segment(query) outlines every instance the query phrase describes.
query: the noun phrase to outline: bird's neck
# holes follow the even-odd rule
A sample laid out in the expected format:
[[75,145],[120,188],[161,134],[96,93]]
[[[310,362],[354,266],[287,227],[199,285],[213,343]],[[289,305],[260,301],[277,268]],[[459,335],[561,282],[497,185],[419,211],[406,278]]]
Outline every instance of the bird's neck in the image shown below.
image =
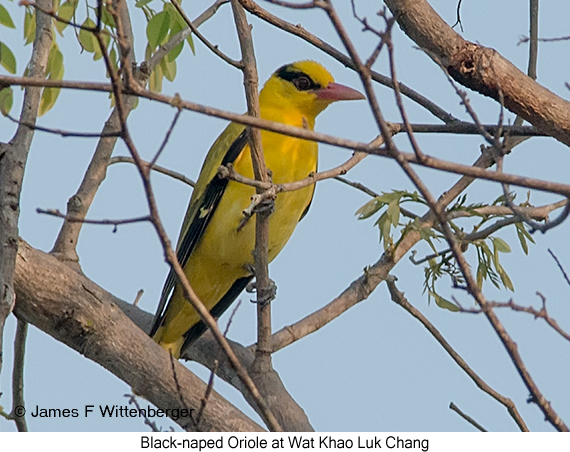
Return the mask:
[[308,129],[314,130],[315,122],[315,117],[305,113],[296,108],[289,108],[276,105],[264,105],[262,104],[260,108],[261,116],[264,119],[270,120]]

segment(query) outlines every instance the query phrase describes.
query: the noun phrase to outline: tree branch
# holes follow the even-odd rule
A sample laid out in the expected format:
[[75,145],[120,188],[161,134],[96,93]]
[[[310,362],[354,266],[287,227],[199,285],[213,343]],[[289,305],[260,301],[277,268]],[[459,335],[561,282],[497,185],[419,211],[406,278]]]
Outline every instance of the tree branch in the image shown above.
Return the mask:
[[[25,168],[30,147],[34,133],[33,129],[20,125],[9,143],[0,145],[0,224],[0,375],[2,370],[3,333],[6,319],[13,309],[15,294],[13,284],[14,273],[18,244],[18,229],[20,196]],[[36,31],[31,58],[28,67],[28,72],[31,77],[42,79],[45,75],[48,58],[53,39],[51,31],[52,18],[39,11],[36,16]],[[27,87],[25,93],[20,118],[20,123],[35,124],[37,116],[40,100],[41,89],[37,87]],[[39,0],[38,4],[48,10],[52,8],[52,0]]]
[[[154,342],[147,334],[132,323],[117,306],[126,304],[53,257],[31,247],[25,241],[20,241],[15,277],[15,285],[17,296],[15,314],[102,366],[130,385],[134,391],[162,409],[198,409],[206,387],[205,383],[178,362],[174,362],[174,369],[181,388],[183,404],[171,371],[170,355]],[[200,426],[194,425],[189,418],[181,418],[175,421],[188,430],[217,431],[262,431],[261,427],[249,419],[214,391],[210,397]],[[124,309],[148,331],[152,317],[148,314],[142,315],[139,309],[131,305]]]
[[426,0],[384,0],[404,32],[431,57],[439,60],[456,81],[473,90],[498,101],[502,95],[506,107],[532,124],[565,144],[570,146],[570,103],[550,91],[523,73],[495,50],[465,40],[443,21]]
[[504,406],[517,424],[521,431],[529,431],[514,402],[510,399],[497,392],[484,381],[463,359],[447,341],[435,326],[405,298],[404,294],[398,290],[395,283],[396,279],[394,276],[387,279],[387,284],[393,301],[404,309],[421,323],[450,356],[459,367],[468,375],[478,388],[492,397]]

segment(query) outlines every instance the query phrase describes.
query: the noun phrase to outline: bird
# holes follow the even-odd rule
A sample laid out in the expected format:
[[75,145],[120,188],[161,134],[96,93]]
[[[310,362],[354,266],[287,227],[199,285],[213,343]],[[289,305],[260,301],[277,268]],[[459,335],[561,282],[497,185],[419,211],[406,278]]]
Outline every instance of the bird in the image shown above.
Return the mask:
[[[220,165],[231,165],[238,174],[254,180],[253,169],[249,145],[249,128],[235,122],[229,124],[213,144],[205,159],[191,197],[179,236],[177,247],[177,257],[193,290],[215,318],[220,317],[253,278],[253,252],[255,245],[255,221],[244,222],[243,211],[250,205],[255,187],[217,176]],[[275,71],[259,93],[260,118],[314,130],[316,117],[334,101],[365,99],[359,91],[335,82],[331,74],[319,63],[308,59],[284,65]],[[150,334],[156,342],[176,358],[205,331],[206,327],[186,297],[171,268],[165,282]],[[261,129],[261,139],[265,162],[275,184],[294,182],[305,178],[317,170],[318,150],[317,143]],[[289,240],[297,224],[307,213],[316,187],[312,184],[301,189],[277,194],[269,221],[268,260],[272,261]]]

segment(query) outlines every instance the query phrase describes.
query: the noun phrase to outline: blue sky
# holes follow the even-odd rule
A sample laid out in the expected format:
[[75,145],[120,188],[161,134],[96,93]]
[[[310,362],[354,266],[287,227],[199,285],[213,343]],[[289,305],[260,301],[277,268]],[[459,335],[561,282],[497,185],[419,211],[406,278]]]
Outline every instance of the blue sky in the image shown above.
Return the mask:
[[[471,431],[471,427],[447,407],[452,401],[491,431],[517,430],[504,408],[476,388],[418,322],[391,301],[383,284],[367,299],[324,328],[274,355],[274,364],[286,386],[318,431]],[[358,221],[353,212],[370,199],[364,194],[335,181],[319,182],[311,210],[269,270],[279,289],[273,305],[273,330],[294,322],[329,302],[382,255],[374,220]],[[145,290],[139,306],[153,313],[168,270],[152,227],[145,223],[119,227],[115,234],[111,227],[84,225],[78,250],[85,275],[123,300],[133,300],[139,288]],[[493,388],[513,399],[532,430],[552,431],[537,408],[526,403],[527,391],[495,334],[482,316],[456,314],[440,309],[422,293],[423,268],[412,265],[406,257],[392,271],[406,297],[434,323],[462,356]],[[27,408],[82,408],[86,405],[125,405],[128,384],[31,326],[26,354],[25,391]],[[68,198],[76,191],[97,141],[37,133],[31,150],[22,193],[20,235],[33,246],[49,252],[62,221],[35,213],[38,207],[64,210]],[[548,247],[570,268],[567,222],[545,235],[537,234],[528,256],[521,252],[514,229],[499,233],[514,250],[501,259],[515,286],[515,293],[494,290],[489,282],[484,287],[488,299],[540,306],[536,290],[547,296],[550,313],[569,331],[568,287],[547,251]],[[568,343],[528,315],[505,312],[500,315],[542,391],[563,418],[570,419]],[[246,110],[240,72],[228,66],[196,40],[196,56],[186,48],[180,57],[176,82],[164,84],[164,93],[180,93],[182,98],[236,112]],[[525,72],[528,48],[517,41],[529,32],[527,3],[482,1],[462,3],[463,37],[495,49]],[[324,63],[338,82],[362,89],[356,74],[299,39],[252,19],[260,79],[265,81],[283,63],[310,58]],[[463,107],[439,68],[395,27],[394,38],[399,79],[462,119],[468,119]],[[225,121],[185,111],[159,163],[195,178],[209,146],[224,127]],[[111,167],[89,213],[89,218],[128,218],[146,214],[146,203],[136,169],[124,163]],[[79,131],[99,131],[109,112],[109,100],[105,94],[63,91],[54,109],[38,121],[43,126]],[[505,161],[505,171],[562,182],[567,181],[568,149],[551,138],[535,138],[521,145]],[[316,130],[364,142],[378,134],[365,101],[333,105],[318,118]],[[152,158],[173,118],[174,109],[142,100],[128,120],[135,142],[144,158]],[[28,417],[30,431],[148,431],[140,420],[90,418],[44,419]],[[152,176],[161,214],[171,238],[176,239],[190,193],[189,187],[160,174]],[[414,188],[397,166],[387,159],[369,157],[347,175],[378,192]],[[540,43],[538,81],[559,95],[568,98],[569,64],[566,43]],[[425,153],[471,164],[479,154],[480,137],[434,135],[417,137]],[[65,56],[65,80],[104,81],[105,72],[101,62],[93,63],[89,54],[82,54],[70,28],[57,40]],[[237,59],[240,54],[228,5],[200,29],[225,52]],[[270,10],[303,26],[340,49],[339,41],[322,11]],[[570,6],[564,2],[542,2],[539,35],[546,37],[566,35]],[[12,2],[5,2],[19,30],[0,29],[0,37],[16,53],[20,75],[29,57],[30,47],[22,48],[23,9]],[[230,338],[250,345],[255,339],[255,310],[246,294],[230,330]],[[377,43],[352,17],[348,2],[334,2],[359,50],[366,56]],[[496,123],[500,109],[494,101],[469,92],[470,99],[483,122]],[[479,181],[468,190],[469,202],[492,201],[501,194],[501,186]],[[450,187],[456,176],[418,169],[435,196]],[[350,152],[321,145],[320,168],[325,170],[347,159]],[[391,91],[379,85],[376,89],[386,119],[400,122]],[[10,407],[11,348],[6,348],[0,405]],[[247,413],[258,418],[234,389],[217,379],[214,388]],[[144,17],[133,10],[137,59],[144,58]],[[425,123],[438,121],[410,100],[405,102],[412,122]],[[449,24],[455,21],[456,3],[439,0],[430,2]],[[442,294],[469,303],[465,293],[453,290],[447,280],[437,283]],[[356,1],[360,14],[372,18],[383,3]],[[210,2],[198,0],[184,4],[189,17],[196,17]],[[15,125],[0,118],[0,141],[11,138]],[[531,201],[537,205],[555,200],[553,196],[532,193]],[[5,332],[5,344],[10,345],[16,324],[12,316]],[[188,366],[206,379],[209,373],[196,364]],[[403,135],[395,141],[404,150],[409,150],[409,143]],[[14,425],[0,420],[0,431],[14,431]],[[375,68],[386,74],[385,54]],[[430,252],[426,244],[416,246],[420,256]],[[127,150],[119,143],[114,155],[126,155]],[[17,88],[15,105],[22,98]],[[516,190],[522,200],[527,191]],[[174,423],[160,423],[166,429]]]

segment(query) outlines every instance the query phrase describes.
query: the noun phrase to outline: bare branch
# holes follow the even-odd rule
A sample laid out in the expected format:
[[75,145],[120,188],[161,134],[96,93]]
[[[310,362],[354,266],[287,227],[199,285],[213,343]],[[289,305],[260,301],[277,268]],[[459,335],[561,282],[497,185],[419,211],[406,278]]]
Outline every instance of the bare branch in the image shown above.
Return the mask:
[[351,181],[341,176],[335,176],[334,179],[359,190],[363,192],[372,197],[375,197],[380,196],[375,192],[362,184],[358,182]]
[[[285,124],[233,113],[187,101],[181,100],[179,104],[181,108],[237,122],[243,124],[269,130],[287,135],[329,144],[339,147],[365,152],[391,158],[395,158],[388,151],[354,140],[344,139],[298,127],[290,126]],[[439,159],[425,155],[420,163],[413,153],[400,152],[401,157],[409,162],[432,168],[463,175],[473,178],[477,178],[507,183],[513,185],[556,193],[566,197],[570,197],[570,185],[502,173],[500,174],[494,171],[487,171],[482,167],[464,165]],[[113,88],[107,84],[90,83],[82,82],[77,85],[73,83],[53,83],[30,79],[18,79],[18,82],[14,83],[15,78],[6,76],[0,76],[0,82],[9,81],[8,84],[15,84],[39,86],[50,86],[69,87],[81,89],[91,89],[101,91],[109,91]],[[136,88],[136,94],[141,97],[171,105],[177,98]]]
[[529,4],[530,28],[530,35],[529,58],[527,75],[536,81],[537,76],[538,45],[539,4],[539,0],[530,0]]
[[27,432],[28,429],[24,413],[25,402],[24,395],[24,376],[25,350],[28,327],[28,323],[24,320],[18,319],[15,339],[14,344],[14,359],[13,366],[12,389],[12,407],[11,417],[15,422],[19,432]]
[[[166,43],[160,46],[159,48],[147,62],[148,72],[149,74],[172,49],[182,42],[189,36],[192,34],[192,28],[189,27],[183,30],[182,30],[175,35]],[[213,16],[221,6],[229,2],[229,0],[217,0],[192,22],[194,29],[196,29]]]
[[404,294],[398,290],[395,283],[396,277],[389,277],[386,281],[393,301],[403,308],[421,323],[450,356],[454,361],[471,379],[476,384],[478,388],[492,397],[504,406],[522,431],[529,431],[514,402],[510,399],[500,394],[488,385],[463,359],[447,341],[435,326],[405,298]]
[[27,0],[20,0],[19,5],[32,7],[46,15],[51,17],[57,21],[71,26],[78,29],[84,30],[90,32],[97,32],[101,30],[100,23],[100,17],[97,17],[98,21],[95,27],[90,27],[81,25],[74,22],[75,21],[65,19],[57,15],[55,11],[51,8],[46,8],[36,2],[31,1]]
[[39,214],[44,214],[64,219],[71,223],[97,224],[98,225],[110,225],[114,226],[113,232],[116,232],[119,225],[137,223],[142,222],[146,222],[150,221],[150,216],[147,215],[133,218],[112,220],[108,219],[96,220],[70,216],[64,214],[56,209],[41,209],[39,208],[35,211]]
[[[435,199],[409,163],[391,141],[386,132],[387,126],[382,116],[370,82],[370,75],[368,70],[362,62],[354,46],[344,28],[330,0],[326,0],[324,9],[357,68],[365,89],[376,121],[386,140],[386,145],[390,154],[398,163],[404,172],[420,192],[427,203],[438,222],[467,284],[468,291],[482,308],[487,318],[509,354],[515,367],[532,396],[532,400],[537,404],[549,422],[559,431],[569,431],[566,425],[539,389],[529,372],[520,354],[516,345],[492,309],[488,309],[487,301],[476,282],[466,261],[457,239],[449,225],[440,204]],[[413,16],[414,23],[405,25],[411,28],[424,25],[415,24],[416,18],[412,12],[425,15],[427,10],[434,22],[428,24],[423,30],[427,35],[424,39],[434,38],[429,33],[434,24],[439,22],[441,27],[447,27],[449,36],[454,33],[457,37],[454,42],[439,43],[440,47],[427,48],[439,58],[443,50],[458,42],[461,38],[446,25],[424,0],[385,0],[387,4],[400,22],[403,16]],[[399,8],[405,5],[408,9],[404,15]],[[407,34],[418,29],[406,30]],[[452,63],[446,60],[446,67]],[[437,36],[441,37],[441,32],[437,32]],[[503,96],[502,90],[499,84],[499,90]]]
[[[257,330],[258,346],[252,368],[253,373],[267,374],[272,371],[271,351],[269,345],[271,330],[271,300],[274,296],[272,289],[274,283],[270,280],[268,267],[269,261],[269,219],[272,209],[257,209],[256,214],[254,259],[255,279],[257,298]],[[245,11],[238,0],[231,0],[231,4],[242,56],[244,84],[249,116],[260,117],[258,76],[250,25],[248,24]],[[268,183],[270,179],[268,174],[262,144],[261,133],[260,129],[250,129],[249,142],[254,175],[256,180]],[[261,414],[271,431],[283,431],[269,407],[259,406],[263,410]],[[263,191],[257,187],[257,194],[261,195]]]
[[179,3],[175,0],[170,0],[173,5],[184,20],[194,35],[201,41],[206,45],[206,47],[223,60],[229,64],[239,69],[243,69],[243,63],[240,61],[234,60],[229,57],[221,51],[219,50],[218,46],[210,43],[198,30],[196,25],[190,20],[181,7]]
[[523,73],[495,50],[465,40],[445,23],[426,0],[386,0],[385,2],[406,34],[431,56],[437,57],[448,70],[452,77],[460,83],[486,96],[499,100],[499,92],[502,92],[505,107],[519,115],[539,129],[543,130],[563,143],[570,145],[570,103],[550,91]]
[[[18,244],[18,229],[20,196],[25,168],[30,147],[34,133],[33,129],[20,125],[17,129],[15,134],[8,144],[0,144],[0,213],[0,279],[0,375],[2,370],[3,333],[6,319],[13,309],[15,296],[14,287],[14,273]],[[40,80],[44,78],[52,41],[51,23],[53,19],[39,11],[36,16],[36,35],[34,41],[32,53],[28,67],[29,76]],[[25,91],[19,122],[33,125],[36,121],[40,99],[41,89],[34,87],[28,87]],[[52,9],[52,0],[39,0],[38,4],[46,9]]]
[[[18,295],[15,310],[15,314],[102,366],[132,387],[133,391],[158,407],[183,410],[187,407],[180,402],[175,383],[170,372],[165,372],[170,366],[170,355],[154,342],[145,332],[134,325],[117,306],[121,306],[141,322],[141,327],[149,330],[152,316],[146,313],[142,319],[140,309],[114,297],[91,281],[48,254],[39,251],[20,240],[15,277],[15,287]],[[247,417],[218,394],[213,391],[201,424],[202,430],[221,431],[262,431],[261,427]],[[176,374],[187,405],[191,408],[198,408],[207,385],[176,360],[174,364]],[[194,430],[194,424],[182,417],[175,421],[183,427]]]
[[152,160],[151,161],[149,166],[154,167],[158,159],[166,146],[174,128],[179,118],[182,111],[180,108],[178,108],[167,132],[164,139]]
[[[261,19],[287,32],[297,36],[328,54],[347,67],[354,69],[356,68],[350,58],[332,46],[306,30],[300,25],[292,24],[273,15],[261,7],[252,0],[239,0],[247,11],[255,15]],[[400,89],[403,94],[426,109],[435,116],[446,123],[452,123],[458,120],[436,104],[412,89],[405,85],[400,84]],[[375,71],[371,71],[373,80],[387,87],[393,88],[393,83],[391,79]]]
[[103,134],[100,132],[76,132],[53,128],[43,127],[36,124],[26,123],[20,122],[18,119],[14,118],[10,115],[6,115],[7,118],[16,123],[20,125],[28,128],[32,130],[48,133],[59,135],[65,138],[69,137],[92,138],[117,137],[118,135],[115,131],[107,134]]
[[563,275],[564,278],[568,285],[570,286],[570,279],[564,268],[557,257],[551,249],[548,249],[548,251],[551,255],[555,261]]
[[482,432],[486,432],[488,431],[484,428],[477,422],[472,418],[466,414],[461,411],[453,402],[451,402],[449,408],[454,411],[460,416],[480,431]]
[[[194,187],[196,182],[180,173],[158,165],[153,165],[151,170],[167,175],[188,185]],[[124,156],[114,156],[109,161],[109,166],[118,163],[129,163],[133,164],[135,163],[132,157]],[[150,162],[143,161],[142,163],[146,165],[150,165]]]

